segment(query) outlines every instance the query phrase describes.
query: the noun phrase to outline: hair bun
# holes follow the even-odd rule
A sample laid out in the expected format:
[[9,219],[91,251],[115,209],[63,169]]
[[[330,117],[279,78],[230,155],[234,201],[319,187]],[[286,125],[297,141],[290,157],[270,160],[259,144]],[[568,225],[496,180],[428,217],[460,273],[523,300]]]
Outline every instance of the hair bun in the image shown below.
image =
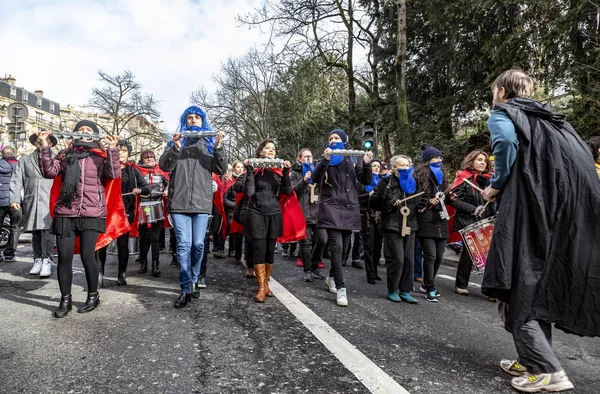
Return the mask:
[[427,149],[429,146],[426,144],[422,144],[421,146],[421,150],[423,150],[423,151]]

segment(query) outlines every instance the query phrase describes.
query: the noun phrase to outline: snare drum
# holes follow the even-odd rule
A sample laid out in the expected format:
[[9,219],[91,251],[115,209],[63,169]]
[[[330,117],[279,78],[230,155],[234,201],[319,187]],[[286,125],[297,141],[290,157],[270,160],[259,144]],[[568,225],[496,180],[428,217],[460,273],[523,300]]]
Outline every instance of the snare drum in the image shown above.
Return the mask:
[[485,268],[496,220],[496,216],[476,222],[459,231],[463,239],[465,245],[471,257],[476,270],[481,273]]
[[[138,238],[130,237],[129,237],[128,241],[128,245],[129,255],[135,255],[139,254],[139,242]],[[117,240],[115,239],[108,245],[107,249],[107,253],[111,255],[118,255]]]
[[146,202],[141,202],[140,207],[139,223],[154,223],[164,219],[164,214],[163,205],[162,201],[150,201]]

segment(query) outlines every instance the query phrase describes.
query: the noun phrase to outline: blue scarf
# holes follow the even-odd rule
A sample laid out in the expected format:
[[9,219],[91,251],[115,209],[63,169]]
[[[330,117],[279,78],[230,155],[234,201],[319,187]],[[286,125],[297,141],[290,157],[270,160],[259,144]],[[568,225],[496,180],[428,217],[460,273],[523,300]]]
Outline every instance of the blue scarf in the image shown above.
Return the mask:
[[406,194],[412,194],[415,192],[417,184],[414,178],[413,179],[414,168],[412,167],[408,169],[398,169],[399,180],[401,188]]
[[[343,159],[344,161],[344,156],[337,156],[331,155],[330,158],[330,166],[337,166],[342,163]],[[343,142],[331,142],[328,146],[330,149],[335,150],[340,150],[345,149],[345,143]]]
[[438,162],[434,163],[430,163],[429,165],[430,169],[435,176],[437,181],[437,185],[441,185],[443,180],[443,172],[441,168],[442,162]]
[[[311,173],[311,175],[314,171],[314,165],[311,161],[310,163],[302,163],[302,174],[303,178],[305,177],[306,173],[310,171]],[[308,183],[311,184],[313,184],[312,177],[308,179]]]
[[373,174],[372,177],[372,182],[368,185],[365,186],[365,190],[369,193],[375,188],[380,179],[380,176],[378,175]]

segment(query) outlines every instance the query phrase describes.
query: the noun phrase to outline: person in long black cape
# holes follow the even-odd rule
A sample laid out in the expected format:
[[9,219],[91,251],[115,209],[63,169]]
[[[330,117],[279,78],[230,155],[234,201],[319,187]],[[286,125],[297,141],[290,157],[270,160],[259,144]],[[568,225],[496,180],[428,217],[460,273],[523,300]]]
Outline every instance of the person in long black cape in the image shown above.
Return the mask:
[[497,200],[498,216],[491,244],[482,286],[483,293],[500,301],[499,308],[507,330],[512,333],[519,360],[502,360],[500,367],[515,377],[512,381],[513,387],[521,391],[561,391],[573,388],[551,347],[551,323],[566,332],[591,337],[600,336],[600,256],[598,252],[600,236],[600,182],[594,171],[594,161],[588,148],[563,116],[555,113],[549,106],[527,98],[533,90],[533,80],[521,70],[509,70],[498,77],[492,86],[494,95],[494,110],[488,122],[495,159],[495,173],[490,186],[483,191],[484,198],[489,201]]

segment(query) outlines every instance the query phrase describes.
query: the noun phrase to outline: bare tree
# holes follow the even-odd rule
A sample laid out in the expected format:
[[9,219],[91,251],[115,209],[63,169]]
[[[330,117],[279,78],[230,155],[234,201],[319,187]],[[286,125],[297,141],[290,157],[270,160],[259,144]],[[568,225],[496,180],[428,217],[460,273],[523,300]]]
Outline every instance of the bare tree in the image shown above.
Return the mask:
[[406,80],[406,67],[407,39],[406,35],[407,25],[407,13],[406,0],[396,0],[397,12],[397,50],[395,64],[397,93],[398,127],[398,139],[400,143],[399,149],[404,152],[410,152],[412,149],[412,138],[409,126],[408,117],[406,87],[405,78]]

